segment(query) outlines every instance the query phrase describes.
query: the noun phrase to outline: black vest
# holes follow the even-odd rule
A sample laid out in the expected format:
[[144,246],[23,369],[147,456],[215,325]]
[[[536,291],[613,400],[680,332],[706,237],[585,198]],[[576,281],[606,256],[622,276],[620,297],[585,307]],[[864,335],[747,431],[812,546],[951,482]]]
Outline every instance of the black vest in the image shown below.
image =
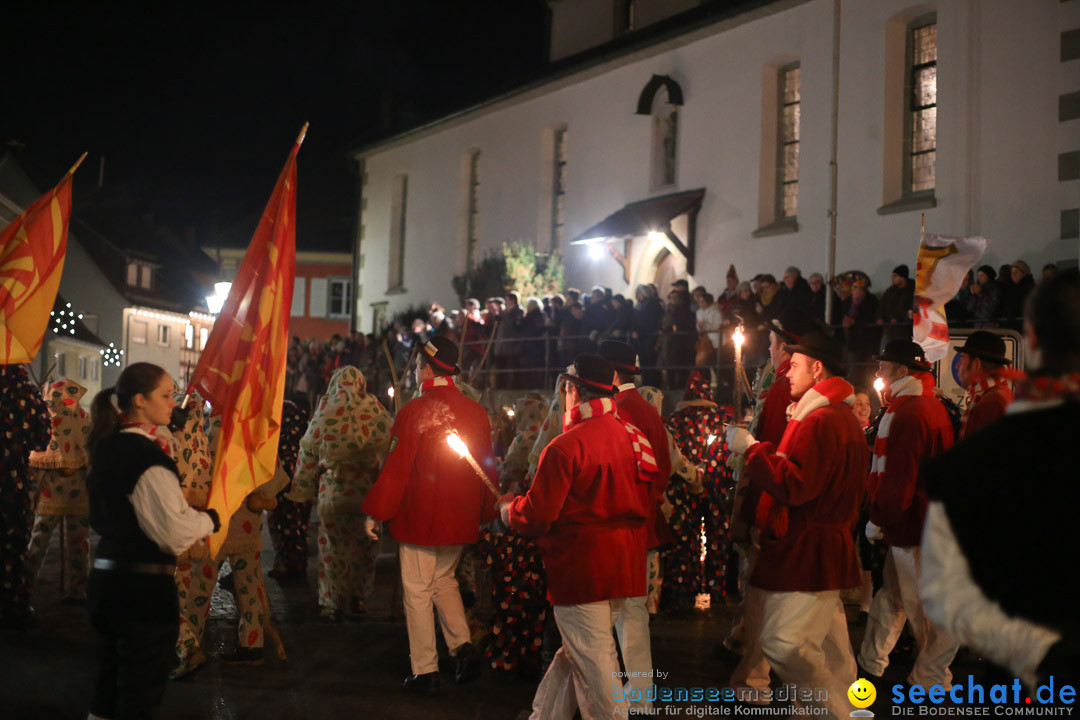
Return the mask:
[[121,432],[102,440],[95,452],[87,480],[90,509],[89,520],[92,529],[100,535],[96,557],[121,561],[175,564],[176,557],[164,551],[140,529],[130,497],[141,475],[150,467],[161,466],[175,474],[179,485],[177,464],[151,440],[139,433]]

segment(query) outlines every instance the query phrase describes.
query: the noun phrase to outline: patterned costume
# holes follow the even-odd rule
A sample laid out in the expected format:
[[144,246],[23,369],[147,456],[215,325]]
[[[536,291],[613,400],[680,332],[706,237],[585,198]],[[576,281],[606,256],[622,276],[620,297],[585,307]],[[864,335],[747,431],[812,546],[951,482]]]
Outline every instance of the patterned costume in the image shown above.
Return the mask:
[[[278,505],[269,515],[268,522],[275,553],[274,569],[270,574],[278,573],[303,575],[307,566],[308,531],[313,499],[302,502],[295,502],[286,498],[291,484],[278,494]],[[279,461],[290,479],[295,472],[300,448],[300,442],[306,430],[309,418],[307,411],[290,401],[284,401],[278,453]]]
[[[228,532],[217,559],[211,557],[207,540],[203,538],[178,559],[176,576],[181,610],[181,621],[176,650],[182,666],[195,658],[205,632],[214,588],[219,577],[220,559],[228,558],[232,571],[238,616],[239,648],[262,648],[268,609],[261,567],[262,535],[262,511],[254,512],[243,501],[231,518]],[[213,417],[210,440],[203,430],[203,403],[197,399],[185,425],[177,434],[177,464],[185,497],[192,507],[201,508],[208,502],[212,472],[211,447],[215,441],[221,416]],[[265,500],[272,499],[289,480],[279,466],[275,476],[252,492]]]
[[353,601],[364,603],[373,591],[375,563],[379,543],[366,538],[363,527],[365,517],[361,505],[378,476],[382,455],[389,450],[391,418],[374,395],[366,391],[364,375],[352,365],[335,370],[326,394],[320,401],[300,445],[299,456],[287,500],[303,503],[316,498],[319,517],[318,558],[319,603],[325,615],[333,617],[350,608]]
[[28,458],[30,451],[46,449],[50,438],[48,411],[39,390],[29,379],[23,365],[0,365],[0,473],[0,579],[0,610],[6,618],[26,613],[25,595],[19,592],[24,576],[24,567],[33,517],[30,501],[30,474]]
[[[496,673],[513,673],[525,677],[534,677],[541,666],[541,651],[544,626],[550,616],[550,607],[546,595],[546,576],[535,541],[512,532],[498,533],[482,529],[476,552],[491,572],[494,615],[491,624],[492,643],[487,647],[487,659]],[[514,404],[516,435],[498,472],[504,490],[511,491],[524,488],[528,464],[528,454],[534,444],[547,411],[546,401],[526,396]]]
[[23,592],[29,601],[53,533],[62,521],[66,535],[66,546],[62,551],[66,564],[62,593],[65,600],[84,600],[89,570],[89,505],[85,480],[88,467],[86,443],[90,428],[90,415],[78,405],[86,392],[85,388],[70,380],[60,380],[50,384],[48,405],[51,418],[51,438],[46,451],[30,453],[30,461],[38,494],[35,519],[27,556]]
[[[664,555],[664,583],[660,607],[665,610],[676,610],[694,606],[696,594],[708,591],[714,603],[720,601],[725,593],[729,537],[728,532],[730,500],[734,485],[731,470],[726,463],[728,450],[724,435],[724,423],[730,421],[732,413],[709,400],[709,387],[700,374],[694,371],[690,377],[684,399],[665,421],[678,446],[688,460],[703,469],[703,493],[693,496],[685,484],[672,484],[667,492],[673,510],[669,523],[675,536],[675,545]],[[707,540],[704,569],[700,560],[702,526]],[[707,441],[710,435],[716,437],[712,444]]]

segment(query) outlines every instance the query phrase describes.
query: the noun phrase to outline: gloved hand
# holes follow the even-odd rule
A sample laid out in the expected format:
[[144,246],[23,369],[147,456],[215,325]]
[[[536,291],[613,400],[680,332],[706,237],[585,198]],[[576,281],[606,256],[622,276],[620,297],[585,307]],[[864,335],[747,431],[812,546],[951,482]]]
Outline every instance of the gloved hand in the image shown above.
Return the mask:
[[745,454],[749,448],[758,442],[749,431],[744,428],[735,426],[728,426],[725,431],[727,443],[731,452],[737,454]]
[[170,431],[174,433],[178,431],[184,427],[188,419],[191,409],[190,407],[186,408],[182,408],[178,405],[172,409],[171,413],[170,420],[167,426]]
[[880,542],[884,539],[883,529],[875,524],[869,520],[865,528],[865,534],[868,540],[872,542]]
[[366,517],[364,523],[364,532],[368,538],[375,541],[379,540],[382,530],[382,523],[379,521],[371,517]]
[[511,502],[500,502],[499,507],[500,519],[503,525],[508,528],[511,527],[510,522],[510,512]]
[[211,518],[213,525],[213,533],[216,533],[220,530],[221,526],[219,515],[215,509],[208,509],[204,512]]

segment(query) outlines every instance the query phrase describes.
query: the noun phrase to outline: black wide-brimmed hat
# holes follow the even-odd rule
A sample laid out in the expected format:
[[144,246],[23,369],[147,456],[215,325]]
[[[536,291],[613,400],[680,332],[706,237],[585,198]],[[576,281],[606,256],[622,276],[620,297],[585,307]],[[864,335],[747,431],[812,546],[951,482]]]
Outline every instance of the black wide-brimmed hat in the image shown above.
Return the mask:
[[613,384],[615,368],[611,362],[601,356],[593,354],[584,354],[577,356],[573,364],[573,373],[568,372],[560,374],[560,378],[564,379],[590,391],[610,396],[615,394],[617,390]]
[[458,345],[444,336],[434,336],[420,348],[419,357],[436,371],[442,374],[460,374],[460,368],[457,364],[459,357]]
[[931,371],[931,365],[926,359],[925,352],[919,344],[911,340],[899,338],[890,341],[879,355],[872,356],[874,360],[892,362],[906,366],[916,371],[927,372]]
[[616,370],[625,374],[639,374],[641,371],[637,364],[636,352],[631,345],[617,340],[605,340],[599,344],[599,355],[613,364]]
[[1003,338],[991,332],[983,330],[978,330],[971,334],[965,342],[964,346],[957,348],[957,353],[964,353],[980,359],[996,363],[1011,364],[1011,359],[1006,356],[1006,344]]
[[787,346],[787,352],[793,355],[799,353],[820,361],[833,373],[840,376],[846,374],[846,366],[843,359],[844,355],[843,347],[840,342],[818,329],[812,329],[802,335],[799,343]]
[[777,317],[770,321],[769,329],[774,332],[786,343],[799,343],[803,335],[815,328],[816,324],[810,316],[796,308],[785,308]]

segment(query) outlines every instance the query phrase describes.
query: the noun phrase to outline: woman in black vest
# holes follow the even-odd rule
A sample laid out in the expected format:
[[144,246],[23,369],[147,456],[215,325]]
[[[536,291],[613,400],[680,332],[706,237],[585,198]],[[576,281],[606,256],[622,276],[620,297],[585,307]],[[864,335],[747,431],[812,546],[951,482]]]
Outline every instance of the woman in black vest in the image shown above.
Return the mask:
[[89,580],[87,604],[91,622],[100,635],[99,670],[91,712],[93,716],[114,720],[149,717],[160,703],[169,672],[175,661],[174,647],[178,631],[179,611],[174,575],[176,555],[221,526],[215,510],[200,512],[190,507],[184,499],[171,450],[171,437],[163,427],[168,424],[174,407],[172,379],[164,369],[149,363],[133,363],[122,372],[115,386],[97,393],[91,407],[93,425],[89,439],[91,467],[87,479],[90,501],[90,525],[101,536]]

